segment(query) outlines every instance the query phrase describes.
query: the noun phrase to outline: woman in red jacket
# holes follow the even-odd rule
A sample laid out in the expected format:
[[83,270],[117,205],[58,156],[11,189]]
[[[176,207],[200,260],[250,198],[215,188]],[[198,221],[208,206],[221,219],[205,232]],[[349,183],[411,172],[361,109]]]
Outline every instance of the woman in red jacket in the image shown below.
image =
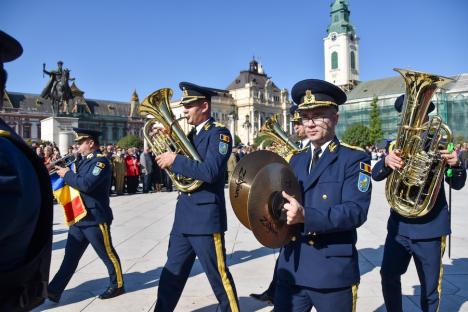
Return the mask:
[[140,164],[138,159],[135,154],[135,148],[129,148],[125,157],[125,162],[127,170],[126,181],[127,179],[127,193],[132,194],[136,193],[138,184],[139,183],[140,169]]

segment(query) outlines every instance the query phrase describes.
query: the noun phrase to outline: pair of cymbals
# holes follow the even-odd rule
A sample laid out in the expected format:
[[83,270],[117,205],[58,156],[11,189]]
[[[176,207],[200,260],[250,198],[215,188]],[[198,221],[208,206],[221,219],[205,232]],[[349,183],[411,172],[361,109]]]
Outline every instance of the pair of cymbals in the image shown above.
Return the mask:
[[301,201],[301,193],[298,181],[293,171],[287,162],[280,156],[272,152],[263,150],[251,153],[243,157],[238,163],[234,170],[229,182],[230,202],[237,217],[241,223],[253,232],[256,238],[262,245],[272,248],[276,248],[286,245],[294,234],[294,227],[286,224],[286,216],[283,207],[287,200],[282,197],[282,190]]

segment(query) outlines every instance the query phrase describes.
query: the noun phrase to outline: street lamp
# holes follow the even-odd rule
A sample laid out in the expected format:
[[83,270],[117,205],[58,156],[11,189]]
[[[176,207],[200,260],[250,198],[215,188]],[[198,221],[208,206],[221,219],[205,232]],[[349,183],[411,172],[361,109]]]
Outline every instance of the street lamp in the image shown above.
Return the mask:
[[245,115],[245,122],[243,124],[243,128],[246,128],[247,130],[247,138],[248,140],[247,145],[250,145],[250,129],[252,125],[250,122],[250,117],[249,115]]

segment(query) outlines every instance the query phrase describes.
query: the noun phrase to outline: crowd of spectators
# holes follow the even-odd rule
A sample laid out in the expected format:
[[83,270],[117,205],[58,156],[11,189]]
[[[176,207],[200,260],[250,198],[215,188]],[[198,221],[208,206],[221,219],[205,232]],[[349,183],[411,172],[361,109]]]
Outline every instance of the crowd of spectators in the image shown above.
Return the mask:
[[[169,192],[173,191],[172,182],[165,171],[160,169],[155,160],[155,156],[148,147],[146,150],[135,147],[125,149],[114,145],[100,146],[101,153],[107,157],[112,167],[113,176],[112,180],[111,193],[116,195],[156,192],[164,191]],[[50,169],[51,164],[62,157],[57,146],[52,143],[40,144],[33,142],[32,147],[40,158],[43,159],[45,165]],[[227,166],[226,184],[228,182],[231,175],[240,159],[246,155],[256,150],[255,145],[245,145],[241,144],[233,147]],[[381,148],[374,145],[370,146],[366,146],[365,149],[373,161],[377,161],[387,154],[386,148]],[[456,144],[456,150],[461,161],[468,167],[468,143]],[[79,160],[78,149],[78,145],[73,145],[68,148],[67,154],[74,154]]]
[[[140,192],[144,193],[165,191],[169,192],[173,191],[172,181],[168,176],[165,171],[160,169],[156,162],[153,154],[149,148],[145,150],[135,147],[127,148],[123,148],[113,145],[100,146],[101,153],[107,157],[112,168],[112,179],[111,194],[119,195],[128,194],[134,194]],[[58,147],[53,143],[41,143],[33,142],[31,146],[38,156],[43,160],[44,164],[49,170],[53,169],[54,162],[65,156],[60,154]],[[78,147],[76,144],[68,148],[67,155],[74,154],[78,162],[81,157],[78,152]]]

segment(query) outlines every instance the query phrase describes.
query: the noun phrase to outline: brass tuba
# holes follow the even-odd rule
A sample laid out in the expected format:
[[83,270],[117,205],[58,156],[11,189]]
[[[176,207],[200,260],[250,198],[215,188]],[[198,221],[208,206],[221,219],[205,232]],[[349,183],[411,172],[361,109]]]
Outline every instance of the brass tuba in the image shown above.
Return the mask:
[[[183,155],[197,161],[202,161],[197,152],[181,128],[170,107],[170,100],[173,93],[170,88],[163,88],[152,93],[145,98],[139,107],[139,112],[142,116],[146,117],[150,116],[150,118],[145,124],[143,128],[143,134],[147,142],[155,155],[159,155],[165,152],[172,152]],[[178,175],[173,172],[169,169],[164,169],[177,189],[183,192],[191,192],[197,189],[202,185],[202,181]],[[162,130],[152,131],[155,125],[164,127]]]
[[430,212],[436,200],[444,176],[445,160],[440,157],[439,149],[446,149],[452,138],[452,132],[439,116],[435,116],[426,122],[427,111],[429,107],[431,98],[435,90],[452,81],[452,79],[427,73],[401,69],[393,69],[401,74],[405,81],[406,91],[400,123],[394,149],[399,150],[404,166],[400,169],[394,170],[386,180],[386,197],[392,209],[402,216],[410,218],[422,217]]
[[271,116],[273,117],[267,119],[265,123],[261,126],[260,132],[265,135],[273,141],[275,145],[273,148],[273,151],[288,161],[295,154],[301,151],[301,149],[296,143],[291,140],[278,123],[276,115]]

